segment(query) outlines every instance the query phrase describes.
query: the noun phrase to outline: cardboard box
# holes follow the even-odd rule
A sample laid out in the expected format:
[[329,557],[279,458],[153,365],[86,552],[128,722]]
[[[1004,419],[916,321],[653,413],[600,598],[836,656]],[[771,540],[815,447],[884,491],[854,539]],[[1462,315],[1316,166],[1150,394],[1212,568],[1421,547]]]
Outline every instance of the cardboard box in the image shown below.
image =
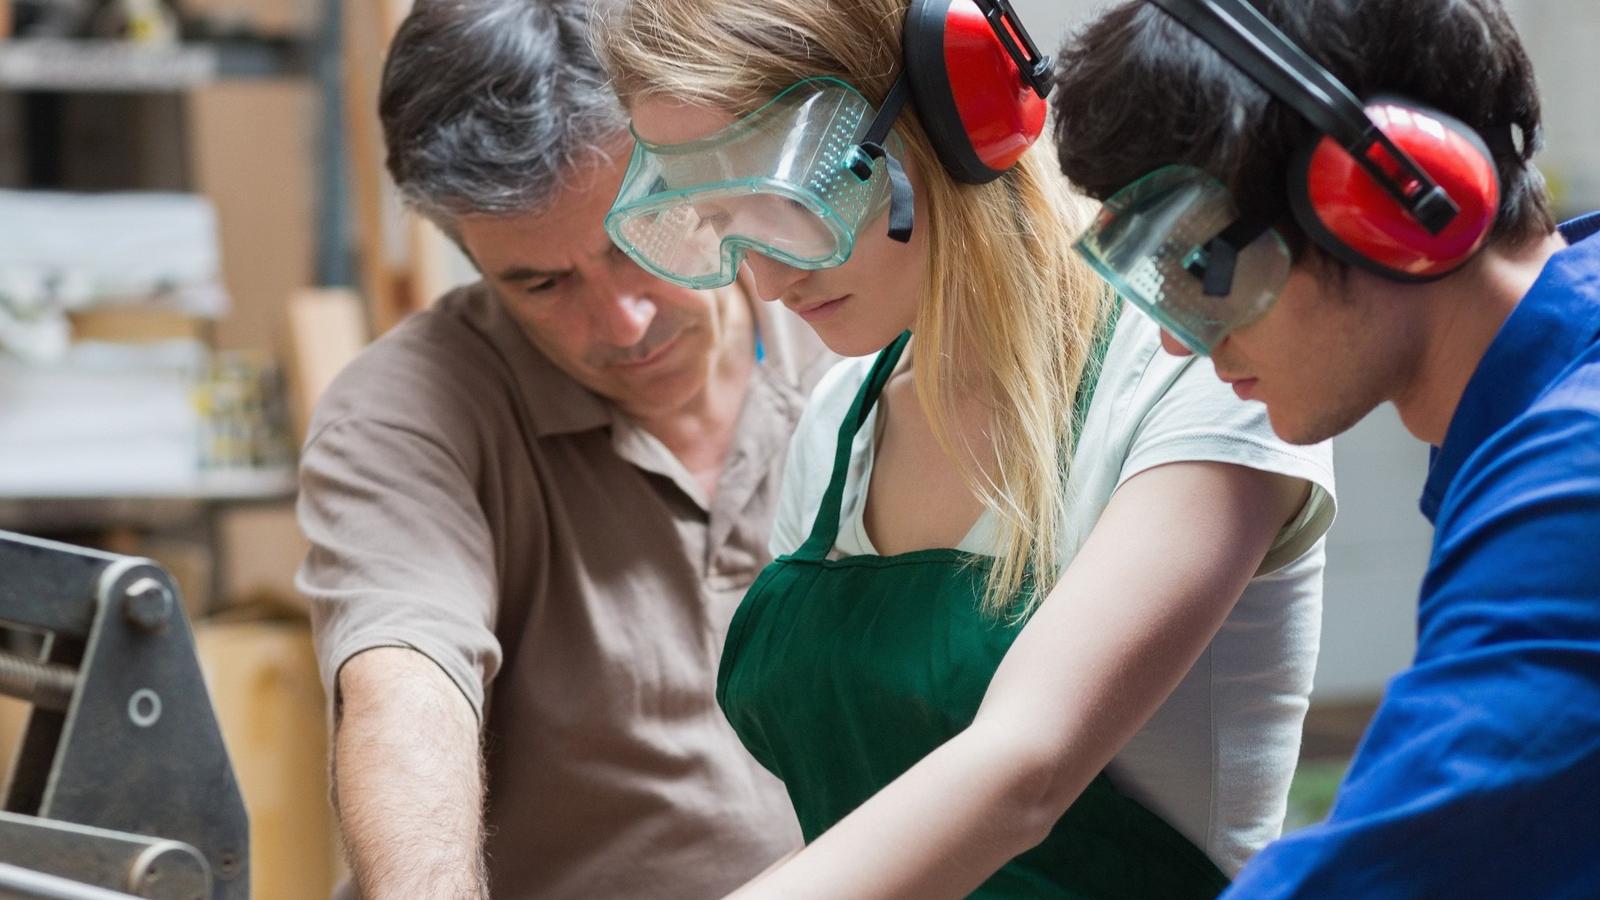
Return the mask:
[[243,506],[225,510],[219,517],[222,573],[220,607],[254,604],[281,609],[305,610],[305,602],[294,589],[293,576],[310,547],[299,530],[292,500],[279,503]]
[[234,307],[217,325],[215,337],[218,349],[269,349],[281,359],[288,358],[283,309],[290,294],[315,283],[317,171],[315,159],[319,97],[309,80],[283,80],[228,82],[193,91],[186,97],[194,188],[208,197],[216,207],[221,235],[223,278]]

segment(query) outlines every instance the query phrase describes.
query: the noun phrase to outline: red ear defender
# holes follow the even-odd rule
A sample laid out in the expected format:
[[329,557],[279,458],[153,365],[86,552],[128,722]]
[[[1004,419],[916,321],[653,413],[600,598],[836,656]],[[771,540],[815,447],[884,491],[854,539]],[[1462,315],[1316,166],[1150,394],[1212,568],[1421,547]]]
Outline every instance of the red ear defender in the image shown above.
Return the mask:
[[[1448,194],[1460,211],[1438,234],[1432,234],[1334,140],[1326,136],[1299,152],[1290,173],[1289,197],[1296,220],[1312,240],[1340,260],[1400,281],[1421,282],[1445,276],[1465,263],[1483,243],[1494,224],[1501,194],[1491,153],[1476,132],[1454,118],[1429,108],[1390,99],[1368,102],[1366,112],[1379,128]],[[1372,161],[1386,171],[1394,171],[1381,144],[1371,145]]]
[[903,50],[905,72],[920,121],[945,168],[959,181],[976,184],[991,181],[1011,167],[1041,134],[1045,123],[1049,60],[1040,56],[1005,0],[985,0],[982,10],[976,0],[912,0],[905,19]]

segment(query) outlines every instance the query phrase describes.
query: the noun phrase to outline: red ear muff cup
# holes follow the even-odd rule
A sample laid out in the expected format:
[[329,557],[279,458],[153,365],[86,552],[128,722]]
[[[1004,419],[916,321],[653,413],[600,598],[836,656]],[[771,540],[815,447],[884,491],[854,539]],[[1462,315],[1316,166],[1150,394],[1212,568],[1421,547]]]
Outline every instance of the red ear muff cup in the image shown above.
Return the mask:
[[902,45],[904,63],[916,111],[943,165],[959,182],[988,183],[1014,165],[1044,130],[1047,105],[1028,84],[973,0],[913,0],[906,17]]
[[1291,164],[1289,192],[1294,218],[1314,242],[1340,260],[1401,282],[1423,282],[1443,277],[1463,265],[1482,245],[1495,223],[1500,196],[1497,173],[1490,152],[1476,132],[1458,120],[1434,110],[1390,99],[1368,103],[1367,112],[1390,139],[1435,180],[1461,209],[1456,218],[1437,235],[1430,233],[1337,143],[1325,137],[1300,151]]

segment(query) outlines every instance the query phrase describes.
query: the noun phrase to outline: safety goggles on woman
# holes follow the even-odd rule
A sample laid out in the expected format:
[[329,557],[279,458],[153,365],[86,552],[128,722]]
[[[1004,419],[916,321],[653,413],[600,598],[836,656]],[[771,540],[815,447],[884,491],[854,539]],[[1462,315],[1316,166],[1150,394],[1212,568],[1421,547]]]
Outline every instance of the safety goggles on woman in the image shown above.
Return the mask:
[[1291,264],[1290,252],[1280,235],[1264,223],[1240,217],[1230,192],[1218,180],[1195,168],[1175,165],[1159,169],[1112,195],[1076,246],[1085,259],[1124,296],[1192,350],[1205,355],[1231,331],[1254,321],[1266,312],[1286,284]]
[[[890,202],[889,159],[869,134],[876,110],[855,88],[835,78],[815,77],[795,83],[758,110],[705,139],[674,145],[653,144],[637,138],[630,165],[604,225],[613,242],[643,267],[664,280],[699,290],[731,284],[747,249],[799,269],[820,269],[839,265],[850,257],[859,230],[882,214]],[[891,135],[885,141],[894,147],[899,140]]]

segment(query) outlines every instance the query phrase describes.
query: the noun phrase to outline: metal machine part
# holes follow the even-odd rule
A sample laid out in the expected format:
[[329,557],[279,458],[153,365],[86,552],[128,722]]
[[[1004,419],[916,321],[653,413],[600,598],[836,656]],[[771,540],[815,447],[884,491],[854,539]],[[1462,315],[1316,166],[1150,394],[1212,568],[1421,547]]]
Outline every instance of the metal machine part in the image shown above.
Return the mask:
[[[33,704],[0,809],[0,898],[133,896],[161,900],[241,900],[248,897],[248,825],[243,803],[200,670],[192,634],[170,577],[150,560],[104,553],[0,531],[0,630],[34,635],[42,650],[34,656],[0,650],[0,692]],[[62,878],[87,892],[60,893]]]
[[0,900],[129,900],[136,895],[96,887],[79,882],[0,862]]

